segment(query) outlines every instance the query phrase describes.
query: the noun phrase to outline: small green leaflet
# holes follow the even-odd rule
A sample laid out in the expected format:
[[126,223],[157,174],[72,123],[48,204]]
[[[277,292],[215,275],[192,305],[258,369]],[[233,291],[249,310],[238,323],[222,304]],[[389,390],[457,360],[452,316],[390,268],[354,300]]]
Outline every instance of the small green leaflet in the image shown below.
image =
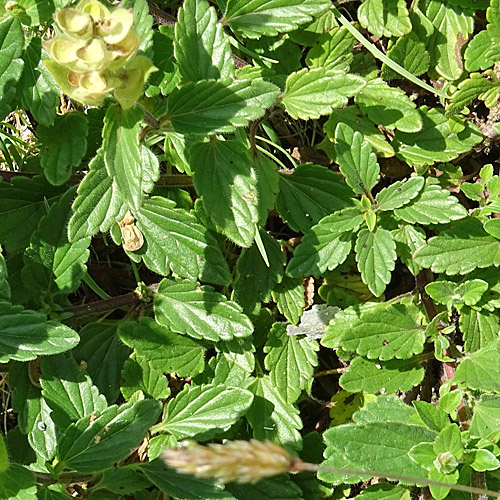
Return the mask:
[[111,467],[114,463],[122,460],[129,456],[131,450],[142,441],[147,431],[156,421],[161,411],[161,402],[154,400],[143,400],[133,403],[128,403],[121,406],[111,406],[90,422],[89,417],[85,417],[70,425],[58,443],[57,458],[68,467],[81,472],[91,473],[98,472]]
[[459,321],[460,331],[463,332],[464,348],[466,352],[474,352],[484,347],[497,338],[500,330],[498,313],[489,311],[483,309],[479,310],[467,307],[463,307],[460,312],[460,317]]
[[412,28],[405,0],[367,0],[362,3],[358,9],[358,17],[361,25],[372,33],[379,37],[385,36],[389,38],[393,36],[400,37],[405,34],[410,32]]
[[315,119],[330,113],[334,109],[347,104],[349,98],[358,93],[366,83],[364,79],[352,74],[347,74],[343,71],[328,71],[323,68],[309,69],[305,68],[297,72],[290,74],[287,79],[285,92],[281,95],[281,100],[290,116],[295,119]]
[[456,283],[448,281],[435,281],[428,284],[425,288],[426,293],[429,294],[432,299],[438,303],[446,305],[451,308],[452,305],[460,309],[462,305],[472,306],[477,303],[488,289],[488,283],[482,280],[476,279],[466,281],[458,285]]
[[494,72],[490,70],[484,74],[476,73],[472,73],[469,78],[463,81],[459,84],[458,88],[451,97],[449,106],[447,106],[447,113],[452,114],[461,111],[475,99],[479,99],[484,101],[487,107],[492,108],[497,102],[500,89],[500,83]]
[[344,71],[348,69],[353,57],[352,52],[355,41],[354,37],[343,27],[337,27],[321,35],[313,48],[311,48],[306,57],[306,63],[311,69],[318,68],[323,68],[328,71],[335,70],[339,71]]
[[397,181],[387,187],[382,189],[377,195],[376,199],[379,210],[383,211],[387,211],[402,207],[408,203],[420,193],[424,185],[425,179],[420,176],[416,177],[411,177],[405,181]]
[[154,299],[154,310],[156,319],[160,325],[166,326],[175,332],[186,334],[196,339],[204,339],[213,341],[224,340],[230,340],[235,337],[245,337],[251,334],[253,330],[253,326],[248,317],[243,314],[239,305],[232,301],[227,300],[222,294],[215,292],[213,288],[208,286],[201,286],[194,282],[186,280],[175,280],[163,279],[160,284]]
[[210,439],[216,434],[228,429],[247,411],[251,404],[253,399],[252,393],[243,389],[221,385],[217,386],[211,385],[191,386],[187,385],[177,396],[168,403],[164,419],[158,428],[171,434],[178,440],[188,437],[195,437],[198,441]]
[[221,23],[226,24],[233,30],[248,38],[259,38],[263,35],[268,36],[274,36],[280,33],[292,31],[302,24],[312,21],[313,17],[317,16],[329,8],[330,4],[329,0],[255,0],[251,2],[244,0],[228,0],[226,4],[226,9]]
[[471,421],[470,430],[472,436],[478,436],[487,439],[495,432],[498,433],[500,430],[500,396],[496,395],[486,395],[486,394],[481,397],[480,401],[477,401],[474,407],[474,413]]
[[58,431],[51,417],[52,411],[42,397],[40,400],[40,411],[37,415],[32,429],[28,436],[29,444],[36,454],[46,460],[52,460],[55,456],[58,439],[57,436]]
[[279,89],[271,83],[260,80],[252,80],[236,81],[231,83],[227,81],[203,80],[196,82],[190,82],[174,89],[168,97],[168,112],[164,119],[170,121],[174,131],[183,134],[207,134],[219,132],[232,132],[237,127],[246,126],[249,121],[259,118],[264,114],[265,110],[273,104],[279,93]]
[[423,229],[409,224],[401,224],[398,229],[393,232],[394,239],[396,242],[396,248],[402,262],[407,266],[411,273],[415,276],[419,273],[422,268],[417,264],[413,258],[414,252],[426,244],[426,235]]
[[353,190],[357,194],[365,194],[371,190],[377,182],[380,170],[376,157],[370,145],[359,132],[355,131],[349,126],[343,123],[339,123],[335,131],[335,143],[334,147],[336,155],[336,160],[340,167],[341,172],[346,177],[346,182]]
[[186,0],[183,7],[179,9],[177,22],[175,26],[175,40],[174,44],[175,56],[182,78],[183,83],[190,81],[194,82],[211,79],[220,80],[233,77],[234,73],[234,65],[231,55],[229,40],[223,29],[222,25],[217,22],[217,15],[215,9],[205,0]]
[[[419,76],[428,71],[430,64],[430,55],[426,50],[426,46],[418,37],[414,32],[410,33],[398,39],[394,45],[388,50],[387,55],[390,59],[397,63],[415,76]],[[382,65],[382,75],[384,79],[392,79],[397,78],[400,76],[385,64]]]
[[120,389],[125,399],[129,401],[138,391],[144,395],[156,399],[166,399],[170,394],[170,389],[168,386],[168,380],[161,370],[157,370],[153,368],[151,362],[145,357],[132,355],[131,358],[126,360],[121,375],[121,382]]
[[282,282],[273,289],[272,293],[272,297],[277,306],[279,311],[293,324],[297,324],[305,307],[305,293],[303,280],[301,277],[295,278],[284,276]]
[[103,138],[103,148],[104,160],[108,174],[114,181],[121,196],[131,209],[139,210],[142,200],[142,168],[141,155],[139,147],[139,133],[142,116],[142,111],[136,108],[124,110],[118,105],[112,105],[108,109],[104,119]]
[[441,407],[422,401],[413,401],[413,405],[417,411],[418,415],[427,428],[435,432],[439,432],[450,424],[450,420],[448,415]]
[[465,68],[470,72],[487,69],[493,65],[495,61],[490,57],[486,57],[492,45],[492,35],[486,29],[476,34],[468,44],[464,54],[465,62]]
[[287,334],[286,323],[275,323],[269,333],[264,349],[267,354],[265,361],[265,366],[269,371],[270,380],[279,391],[286,403],[294,403],[298,398],[302,390],[306,388],[312,381],[313,370],[317,363],[316,351],[320,348],[317,342],[306,337],[299,338]]
[[204,206],[213,221],[228,237],[241,246],[248,247],[252,245],[255,235],[255,225],[258,221],[259,216],[256,192],[256,177],[253,168],[251,156],[245,143],[235,140],[197,143],[191,150],[191,162],[194,167],[194,185],[198,193],[202,198]]
[[165,326],[161,326],[151,318],[144,317],[138,322],[126,321],[119,326],[119,338],[128,346],[132,348],[141,356],[147,359],[153,368],[159,370],[163,373],[170,373],[175,372],[181,377],[193,376],[203,371],[205,364],[204,359],[206,348],[200,343],[190,338],[171,331]]
[[1,51],[0,62],[0,76],[3,76],[8,70],[12,61],[20,56],[23,48],[24,40],[23,29],[17,17],[9,17],[4,18],[0,23],[0,47]]
[[354,352],[369,359],[377,358],[384,361],[392,359],[407,359],[422,352],[425,339],[424,328],[418,322],[419,309],[415,306],[402,304],[387,305],[382,303],[363,312],[356,312],[356,309],[350,308],[340,312],[332,319],[326,334],[322,337],[321,342],[325,347],[336,347],[338,337],[340,337],[340,344],[343,349]]

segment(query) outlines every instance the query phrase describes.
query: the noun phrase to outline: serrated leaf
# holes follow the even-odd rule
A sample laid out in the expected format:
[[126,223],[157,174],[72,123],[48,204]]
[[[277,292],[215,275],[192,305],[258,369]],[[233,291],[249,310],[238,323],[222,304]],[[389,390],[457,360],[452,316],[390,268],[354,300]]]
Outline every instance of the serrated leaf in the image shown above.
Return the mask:
[[163,374],[163,370],[156,370],[151,363],[146,357],[133,355],[130,359],[125,361],[121,375],[122,382],[120,388],[125,399],[128,400],[138,391],[154,399],[165,399],[170,395],[170,391],[167,378]]
[[37,292],[42,292],[50,301],[50,295],[56,292],[69,293],[77,289],[86,271],[86,264],[89,254],[90,238],[83,238],[73,243],[68,243],[66,226],[69,214],[71,202],[74,196],[74,189],[70,189],[51,207],[47,215],[41,219],[38,228],[32,235],[30,245],[24,255],[25,267],[22,274],[23,282]]
[[148,4],[146,0],[133,0],[134,27],[141,40],[139,47],[139,51],[148,52],[153,34],[153,18],[149,13]]
[[500,431],[500,397],[496,395],[488,395],[484,394],[479,401],[477,401],[474,407],[474,413],[471,421],[470,430],[472,436],[478,436],[487,439],[491,436],[491,434]]
[[108,404],[113,404],[117,399],[119,395],[120,374],[125,360],[127,359],[130,353],[130,349],[121,342],[117,333],[118,323],[114,321],[100,321],[93,323],[88,323],[79,331],[81,339],[80,342],[73,352],[75,359],[80,363],[84,362],[88,373],[99,390],[106,397]]
[[253,396],[251,392],[240,388],[208,385],[188,386],[169,402],[166,409],[165,417],[161,425],[162,430],[170,433],[178,440],[188,437],[196,437],[198,441],[210,439],[215,435],[227,429],[246,413],[252,402]]
[[19,80],[20,80],[24,66],[24,61],[21,59],[14,59],[1,76],[0,74],[0,118],[3,119],[9,115],[16,103],[17,88]]
[[280,174],[280,187],[277,199],[277,208],[281,216],[294,231],[308,232],[312,225],[317,223],[324,217],[353,204],[352,197],[352,192],[345,184],[341,176],[322,166],[309,164],[301,164],[290,174]]
[[153,400],[143,400],[119,406],[109,407],[94,419],[85,417],[70,425],[59,441],[57,457],[67,467],[82,472],[99,472],[112,466],[112,464],[126,458],[132,449],[142,441],[147,431],[156,421],[161,411],[161,405],[159,401]]
[[158,459],[151,462],[134,465],[138,470],[142,471],[145,476],[164,493],[175,498],[179,498],[187,500],[198,500],[201,498],[208,500],[235,500],[231,494],[225,491],[223,486],[213,481],[178,472],[167,466],[163,460]]
[[239,305],[226,299],[222,294],[214,291],[212,287],[206,286],[199,286],[196,282],[164,279],[160,284],[154,300],[155,317],[159,324],[167,327],[176,332],[189,335],[194,338],[214,341],[223,340],[230,340],[235,337],[246,337],[252,333],[253,327],[248,317],[243,314]]
[[9,16],[4,19],[0,22],[0,47],[1,51],[0,62],[0,77],[4,76],[8,70],[13,60],[18,58],[21,54],[24,42],[23,30],[18,18]]
[[500,332],[499,319],[498,314],[483,309],[479,310],[467,307],[463,307],[460,312],[460,317],[459,321],[460,331],[463,333],[464,347],[465,352],[474,352],[484,347],[497,338]]
[[273,299],[277,306],[279,311],[293,324],[297,324],[305,306],[305,293],[303,279],[284,276],[282,282],[275,287],[272,292]]
[[[389,49],[386,55],[392,60],[397,63],[412,74],[418,76],[428,71],[430,64],[430,56],[424,43],[420,41],[418,37],[413,31],[398,39],[394,45]],[[384,63],[382,66],[382,77],[387,80],[400,78],[400,75],[390,68]]]
[[144,317],[138,322],[125,322],[120,325],[119,330],[120,339],[128,346],[134,349],[141,356],[145,358],[150,362],[153,369],[160,370],[164,373],[176,372],[180,377],[193,376],[202,372],[205,365],[204,358],[206,349],[203,345],[187,337],[173,332],[167,328],[159,325],[151,318]]
[[448,414],[441,408],[430,403],[422,401],[413,401],[413,405],[417,411],[419,417],[429,429],[434,431],[439,432],[449,425],[450,421]]
[[286,403],[290,404],[296,401],[303,390],[311,383],[313,371],[318,362],[316,353],[319,348],[317,342],[306,337],[298,338],[287,334],[286,323],[275,323],[269,333],[268,338],[264,347],[264,351],[267,355],[264,361],[266,369],[268,369],[271,382],[275,386]]
[[500,393],[500,375],[497,370],[491,368],[500,366],[500,340],[496,339],[477,351],[466,356],[457,368],[454,377],[454,382],[458,384],[463,384],[468,388],[477,390]]
[[425,14],[427,18],[431,21],[434,27],[434,32],[426,42],[431,56],[431,63],[435,65],[436,71],[448,80],[454,80],[460,77],[463,71],[463,63],[460,51],[463,42],[473,30],[474,23],[472,10],[462,8],[449,2],[444,3],[439,0],[429,0]]
[[0,363],[4,363],[10,360],[26,361],[34,359],[39,355],[49,355],[64,352],[78,345],[79,338],[76,332],[70,328],[55,321],[47,321],[45,314],[29,310],[25,310],[20,306],[11,305],[5,302],[0,302]]
[[0,472],[0,497],[6,500],[38,500],[37,489],[33,472],[21,465],[17,464],[10,464],[6,471]]
[[302,447],[301,436],[299,432],[303,425],[299,415],[298,409],[292,404],[286,404],[277,389],[272,383],[269,376],[264,376],[255,380],[249,389],[254,393],[254,398],[253,403],[247,413],[246,417],[252,429],[254,438],[260,440],[265,440],[267,439],[287,447],[297,450]]
[[358,500],[411,500],[410,494],[410,490],[402,486],[385,483],[378,483],[380,484],[371,485],[360,493],[356,498]]
[[407,224],[402,224],[393,234],[399,256],[401,260],[415,277],[422,268],[417,264],[413,258],[414,253],[421,247],[426,245],[426,235],[423,229]]
[[107,232],[116,219],[121,220],[126,213],[126,206],[117,190],[116,185],[106,171],[102,150],[93,159],[89,164],[89,171],[78,187],[77,196],[72,205],[74,213],[68,224],[68,239],[73,242],[86,237],[95,235],[98,231]]
[[379,37],[385,36],[387,37],[396,36],[400,37],[410,32],[412,28],[405,0],[367,0],[362,3],[358,9],[358,17],[361,25],[375,35]]
[[207,80],[208,81],[188,82],[179,88],[175,88],[168,97],[168,111],[165,116],[165,120],[169,119],[174,130],[182,134],[207,134],[219,132],[231,132],[237,127],[246,126],[249,121],[259,118],[264,114],[265,110],[273,104],[279,92],[278,87],[262,80],[247,80],[234,82]]
[[174,47],[176,60],[184,83],[190,81],[195,82],[202,80],[230,78],[234,76],[234,65],[231,55],[229,40],[223,29],[222,25],[217,22],[217,16],[214,8],[209,6],[208,1],[204,0],[187,0],[178,13],[178,20],[175,26],[175,37]]
[[328,71],[334,70],[341,71],[345,71],[348,69],[353,57],[352,52],[355,42],[354,37],[349,33],[345,27],[338,27],[321,35],[316,44],[311,48],[306,57],[306,63],[311,69],[318,68],[323,68]]
[[351,363],[347,372],[341,376],[339,383],[344,389],[350,392],[362,392],[370,394],[375,394],[382,390],[386,394],[395,393],[399,391],[405,392],[416,386],[423,380],[424,374],[424,368],[420,363],[410,360],[400,360],[380,361],[374,362],[357,356]]
[[59,187],[51,186],[41,175],[33,178],[19,177],[12,179],[10,183],[0,181],[0,217],[2,221],[0,228],[0,242],[5,245],[5,249],[10,252],[25,248],[29,243],[32,234],[37,228],[40,218],[46,214],[46,207],[57,200],[66,190]]
[[394,269],[397,256],[396,251],[396,245],[391,232],[379,227],[373,232],[367,229],[362,229],[358,235],[355,247],[357,264],[363,281],[375,296],[380,296],[384,291],[391,278],[391,273]]
[[492,39],[491,32],[484,30],[476,34],[468,44],[464,54],[465,64],[465,68],[470,72],[481,70],[484,70],[492,66],[495,61],[494,58],[488,57],[487,56],[492,44]]
[[248,247],[252,244],[255,236],[255,225],[259,218],[256,193],[256,179],[250,154],[245,143],[235,140],[215,141],[195,144],[191,152],[191,162],[194,167],[194,184],[198,193],[202,198],[204,206],[215,224],[231,239],[241,246]]
[[256,483],[250,484],[239,484],[234,482],[227,485],[227,490],[234,494],[236,499],[245,500],[301,500],[305,498],[301,489],[289,476],[283,475],[270,478],[263,479]]
[[253,153],[253,167],[257,179],[256,188],[258,205],[259,221],[259,225],[264,226],[268,217],[268,211],[274,209],[277,193],[280,191],[279,186],[280,178],[278,171],[277,164],[265,155],[260,153]]
[[380,170],[376,157],[369,143],[365,141],[362,135],[345,124],[339,123],[335,131],[335,143],[334,147],[336,155],[336,159],[342,173],[345,177],[346,182],[353,190],[357,194],[365,194],[373,188],[377,182],[378,177]]
[[226,4],[226,9],[221,24],[226,24],[233,30],[248,38],[258,38],[262,35],[271,36],[294,30],[301,24],[312,21],[313,17],[319,15],[330,7],[330,2],[326,0],[257,0],[250,3],[246,0],[229,0]]
[[84,114],[77,112],[70,112],[56,118],[51,126],[38,125],[37,134],[42,143],[40,155],[40,162],[44,170],[45,176],[50,183],[54,185],[62,185],[68,180],[72,173],[72,167],[76,167],[80,165],[81,161],[87,150],[87,142],[88,120]]
[[439,184],[435,184],[431,178],[427,178],[424,188],[420,192],[411,202],[402,207],[394,209],[394,213],[396,217],[405,221],[413,224],[417,223],[427,225],[441,223],[443,224],[466,217],[468,211],[459,203],[458,198],[451,196],[450,191],[441,188]]
[[103,138],[103,148],[104,160],[108,174],[113,180],[123,200],[132,209],[138,210],[142,201],[142,167],[141,156],[139,146],[139,133],[142,116],[142,111],[136,108],[124,110],[118,105],[113,105],[108,108],[104,119]]
[[51,417],[58,428],[62,430],[66,429],[71,423],[91,414],[103,411],[108,406],[105,398],[92,383],[89,376],[79,369],[74,360],[63,355],[42,358],[40,366],[41,371],[40,380],[42,387],[42,394],[47,404],[52,410]]
[[425,287],[427,292],[434,301],[445,305],[458,307],[464,304],[471,307],[477,303],[488,289],[488,283],[483,280],[476,279],[466,281],[458,285],[455,283],[447,281],[435,281],[430,283]]
[[394,359],[409,359],[415,354],[422,352],[425,336],[424,328],[418,322],[418,308],[413,305],[396,304],[387,306],[383,303],[360,313],[351,308],[337,314],[332,320],[326,334],[320,342],[326,347],[334,347],[339,336],[342,348],[348,351],[355,352],[370,359],[378,358],[383,361]]
[[[392,145],[395,149],[398,156],[411,165],[431,165],[437,162],[445,162],[456,158],[459,154],[469,150],[483,140],[482,135],[476,127],[455,117],[451,119],[446,118],[444,110],[436,108],[429,109],[423,105],[419,109],[423,122],[422,130],[417,134],[410,134],[400,131],[396,131]],[[453,132],[458,124],[459,132]]]
[[471,103],[475,99],[479,99],[485,101],[486,106],[490,108],[494,106],[498,100],[498,94],[500,90],[500,82],[492,70],[483,75],[479,73],[472,73],[469,78],[461,82],[456,90],[450,98],[450,104],[447,108],[447,113],[452,114],[460,111]]
[[52,413],[51,410],[43,398],[40,398],[40,410],[35,420],[33,427],[28,435],[29,446],[35,451],[36,455],[41,457],[46,460],[52,460],[56,452],[57,442],[58,438],[55,424],[51,417]]
[[355,96],[355,101],[362,112],[366,114],[371,121],[378,125],[390,130],[396,129],[405,132],[419,132],[422,128],[422,119],[414,103],[409,99],[404,91],[398,88],[390,87],[386,82],[379,78],[368,82],[364,88]]
[[286,81],[286,88],[281,98],[287,112],[295,119],[316,119],[323,115],[329,114],[334,109],[347,104],[349,98],[358,93],[366,83],[364,79],[353,74],[347,74],[343,71],[328,71],[322,68],[309,69],[305,68],[297,72],[290,74]]
[[383,211],[387,211],[402,207],[408,203],[420,193],[424,185],[425,179],[419,175],[418,177],[411,177],[405,181],[397,181],[385,188],[384,188],[378,193],[376,198],[379,210]]
[[361,211],[361,206],[357,206],[339,211],[324,218],[307,233],[303,238],[300,245],[296,249],[292,258],[287,267],[287,275],[294,277],[305,275],[320,275],[327,269],[332,270],[342,263],[350,253],[352,245],[352,233],[358,229],[364,220]]
[[146,199],[138,211],[134,213],[136,220],[135,224],[144,237],[146,243],[133,255],[140,256],[148,268],[164,277],[172,272],[179,276],[194,279],[201,279],[218,284],[227,284],[230,279],[229,269],[222,253],[217,245],[213,234],[199,223],[197,217],[184,210],[175,208],[175,202],[165,198],[156,196]]
[[439,273],[444,272],[449,275],[466,274],[478,268],[500,265],[500,242],[485,232],[481,223],[478,219],[470,217],[454,223],[450,228],[443,231],[438,235],[429,239],[426,246],[422,247],[416,251],[414,258],[418,265]]

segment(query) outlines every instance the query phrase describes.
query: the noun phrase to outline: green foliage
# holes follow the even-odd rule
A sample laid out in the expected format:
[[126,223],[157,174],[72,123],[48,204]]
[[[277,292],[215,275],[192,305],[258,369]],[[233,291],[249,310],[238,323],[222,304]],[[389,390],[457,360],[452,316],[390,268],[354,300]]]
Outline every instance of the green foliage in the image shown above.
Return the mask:
[[[173,499],[314,500],[337,498],[407,500],[426,484],[433,499],[478,497],[497,489],[500,464],[500,325],[500,188],[498,127],[500,0],[370,0],[342,3],[342,13],[327,0],[185,0],[181,2],[122,1],[116,6],[96,0],[0,0],[0,353],[4,434],[0,439],[0,498],[13,499],[156,500],[161,494]],[[207,444],[201,453],[216,453],[210,445],[228,441],[227,455],[199,465],[188,459],[187,476],[164,461],[163,450],[189,454],[193,443]],[[272,454],[253,455],[251,438],[281,446],[295,458],[281,472],[300,471],[300,460],[322,465],[298,475],[267,477],[287,456],[262,466]],[[245,474],[256,470],[258,482],[224,484],[224,474],[236,468],[244,447]]]

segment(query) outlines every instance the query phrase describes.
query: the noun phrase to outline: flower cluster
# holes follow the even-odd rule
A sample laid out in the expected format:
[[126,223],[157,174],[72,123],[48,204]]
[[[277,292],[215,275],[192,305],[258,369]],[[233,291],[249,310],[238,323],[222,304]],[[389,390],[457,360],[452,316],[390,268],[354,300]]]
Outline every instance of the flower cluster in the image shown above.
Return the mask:
[[100,105],[108,94],[112,92],[122,107],[126,109],[132,106],[140,97],[144,84],[151,72],[157,70],[148,58],[136,54],[141,40],[134,27],[134,15],[129,9],[119,8],[112,11],[96,0],[82,0],[73,8],[61,9],[53,16],[61,33],[42,44],[52,59],[43,62],[64,92],[73,99],[88,105]]

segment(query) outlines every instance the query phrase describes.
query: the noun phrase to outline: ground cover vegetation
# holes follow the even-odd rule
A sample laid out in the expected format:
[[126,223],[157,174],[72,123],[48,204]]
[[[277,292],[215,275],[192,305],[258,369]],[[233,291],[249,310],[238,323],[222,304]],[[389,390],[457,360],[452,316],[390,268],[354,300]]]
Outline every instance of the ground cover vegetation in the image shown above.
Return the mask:
[[500,490],[500,232],[499,121],[500,0],[369,0],[333,4],[328,0],[233,0],[137,1],[0,0],[0,367],[1,377],[0,498],[22,500],[79,498],[92,500],[223,499],[259,500],[382,499],[480,499]]

